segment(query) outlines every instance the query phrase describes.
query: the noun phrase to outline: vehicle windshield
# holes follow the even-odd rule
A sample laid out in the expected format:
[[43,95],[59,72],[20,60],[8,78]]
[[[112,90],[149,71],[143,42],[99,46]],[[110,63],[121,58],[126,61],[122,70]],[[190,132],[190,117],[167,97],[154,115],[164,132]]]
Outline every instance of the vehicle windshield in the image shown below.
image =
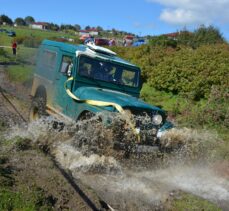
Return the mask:
[[139,78],[140,73],[138,69],[134,69],[132,68],[119,65],[109,62],[97,60],[86,56],[81,56],[79,60],[79,75],[94,79],[108,82],[126,86],[134,87],[138,87],[139,83]]

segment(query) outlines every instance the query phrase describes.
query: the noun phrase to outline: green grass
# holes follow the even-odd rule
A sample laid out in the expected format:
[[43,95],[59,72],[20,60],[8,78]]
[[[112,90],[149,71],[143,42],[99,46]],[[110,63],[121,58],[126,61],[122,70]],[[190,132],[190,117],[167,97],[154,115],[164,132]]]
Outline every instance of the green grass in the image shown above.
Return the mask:
[[162,107],[165,110],[169,112],[175,113],[175,114],[180,112],[181,111],[186,107],[188,103],[186,99],[179,96],[171,93],[167,93],[163,91],[158,91],[156,90],[147,83],[144,83],[144,84],[141,91],[141,98],[147,102],[154,105]]
[[0,48],[0,63],[9,63],[11,60],[10,56],[8,55],[7,51],[2,48]]
[[7,73],[9,77],[10,80],[15,82],[24,83],[30,81],[32,79],[32,75],[34,67],[35,66],[29,65],[11,65],[7,67]]
[[192,211],[202,210],[205,211],[218,211],[222,210],[212,203],[208,201],[190,194],[182,194],[182,195],[181,199],[175,199],[172,203],[172,208],[169,210],[174,211],[185,211],[183,210]]
[[0,209],[1,211],[16,210],[30,211],[41,210],[52,210],[52,208],[51,204],[47,203],[47,201],[42,190],[37,188],[34,188],[34,190],[29,190],[25,188],[23,191],[13,191],[8,188],[1,188],[0,191]]
[[[14,144],[16,143],[18,147],[19,141],[9,140],[3,142],[2,138],[0,133],[0,211],[10,211],[8,210],[16,211],[24,211],[49,210],[53,210],[52,205],[53,201],[46,193],[43,189],[35,185],[35,183],[30,185],[23,183],[17,179],[17,174],[15,174],[15,169],[11,167],[10,162],[11,157],[9,151],[13,146],[17,146]],[[21,147],[21,142],[20,145],[20,150],[22,150]],[[12,150],[11,153],[12,155]]]
[[[17,37],[29,36],[38,37],[42,39],[48,39],[54,37],[62,37],[62,36],[75,39],[78,38],[76,35],[70,33],[58,32],[52,31],[48,31],[36,29],[32,29],[28,27],[15,27],[5,26],[1,26],[1,28],[3,28],[7,30],[11,30],[16,32]],[[12,40],[14,39],[13,37],[9,37],[5,32],[0,32],[0,45],[4,45],[11,46]]]

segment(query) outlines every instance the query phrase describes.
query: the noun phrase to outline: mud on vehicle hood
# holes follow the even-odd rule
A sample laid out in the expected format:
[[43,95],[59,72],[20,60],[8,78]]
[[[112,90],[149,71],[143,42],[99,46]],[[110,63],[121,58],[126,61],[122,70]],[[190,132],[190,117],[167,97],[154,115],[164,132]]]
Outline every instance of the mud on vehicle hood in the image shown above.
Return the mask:
[[111,102],[116,103],[123,107],[127,107],[138,108],[149,110],[154,110],[161,111],[162,113],[165,112],[161,109],[155,106],[150,105],[139,99],[128,94],[112,90],[100,88],[92,87],[80,87],[73,93],[82,100],[94,100],[107,102]]

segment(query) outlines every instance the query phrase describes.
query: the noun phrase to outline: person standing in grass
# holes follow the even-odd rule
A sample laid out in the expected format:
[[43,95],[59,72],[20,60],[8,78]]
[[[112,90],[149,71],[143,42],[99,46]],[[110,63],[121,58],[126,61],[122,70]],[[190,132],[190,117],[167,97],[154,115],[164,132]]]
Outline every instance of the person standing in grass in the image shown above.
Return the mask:
[[17,56],[16,55],[17,51],[17,45],[16,41],[13,41],[12,46],[13,55]]

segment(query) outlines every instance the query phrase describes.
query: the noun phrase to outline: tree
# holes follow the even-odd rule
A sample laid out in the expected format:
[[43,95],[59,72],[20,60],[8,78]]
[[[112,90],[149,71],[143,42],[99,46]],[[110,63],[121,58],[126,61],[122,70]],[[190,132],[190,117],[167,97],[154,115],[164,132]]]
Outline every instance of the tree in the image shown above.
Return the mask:
[[23,18],[17,17],[19,18],[16,18],[14,22],[16,22],[14,23],[20,26],[22,26],[26,25],[26,23]]
[[180,31],[177,37],[177,40],[179,44],[191,46],[195,45],[193,43],[194,34],[191,32],[189,32],[185,27],[182,31]]
[[211,25],[207,27],[203,25],[198,28],[198,29],[194,31],[194,42],[198,47],[201,44],[210,44],[221,43],[225,42],[225,41],[222,35],[218,29]]
[[101,26],[97,26],[96,28],[99,32],[103,31],[103,28]]
[[68,24],[61,24],[60,29],[63,30],[74,30],[75,32],[75,29],[76,31],[75,26]]
[[90,26],[86,26],[85,29],[86,30],[90,30],[92,28]]
[[57,31],[60,29],[59,25],[53,23],[49,23],[48,25],[50,30]]
[[118,33],[116,29],[114,28],[112,28],[112,34],[114,35],[118,35]]
[[81,30],[81,26],[79,24],[75,24],[74,26],[76,31],[77,31]]
[[0,24],[7,23],[5,24],[12,25],[13,23],[12,19],[11,19],[7,16],[3,14],[3,15],[0,16]]
[[24,17],[26,18],[24,19],[26,23],[26,25],[28,25],[35,22],[35,19],[31,16],[26,16],[28,17]]

